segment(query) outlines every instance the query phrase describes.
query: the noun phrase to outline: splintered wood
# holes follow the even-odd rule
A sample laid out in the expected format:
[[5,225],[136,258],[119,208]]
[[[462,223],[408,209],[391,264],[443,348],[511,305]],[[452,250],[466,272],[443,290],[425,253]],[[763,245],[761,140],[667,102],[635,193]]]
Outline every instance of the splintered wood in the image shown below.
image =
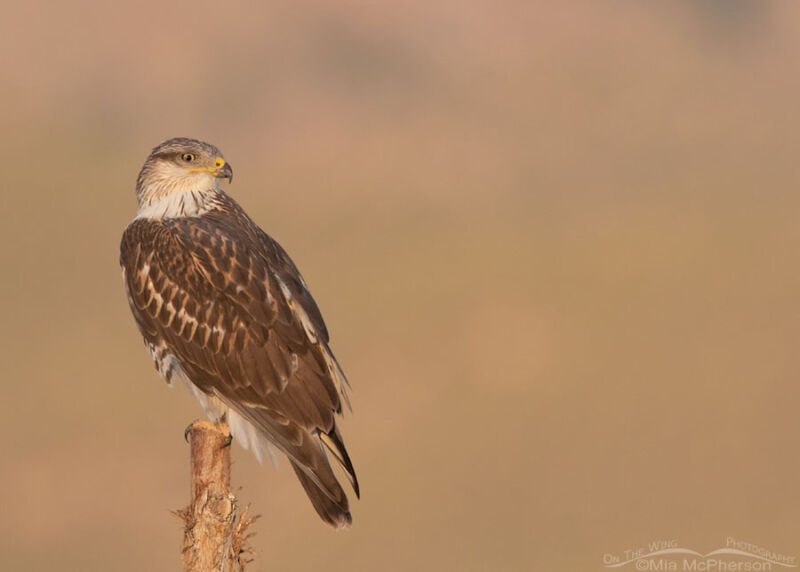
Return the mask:
[[184,532],[182,558],[184,572],[241,572],[249,561],[246,556],[251,551],[245,546],[249,535],[245,532],[255,519],[247,515],[247,507],[240,511],[237,500],[230,490],[230,434],[226,424],[215,425],[206,421],[195,421],[186,431],[191,453],[191,500],[189,506],[177,513],[184,522]]

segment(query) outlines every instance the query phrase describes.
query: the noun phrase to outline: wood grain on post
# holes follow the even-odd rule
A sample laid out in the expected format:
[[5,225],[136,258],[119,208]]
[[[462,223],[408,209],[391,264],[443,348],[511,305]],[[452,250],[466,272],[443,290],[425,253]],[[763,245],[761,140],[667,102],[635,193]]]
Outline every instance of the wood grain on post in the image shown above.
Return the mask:
[[186,431],[191,453],[191,500],[188,507],[178,512],[185,524],[182,553],[183,572],[241,572],[248,561],[244,556],[250,551],[245,546],[248,536],[244,531],[256,519],[247,517],[247,507],[240,514],[237,500],[230,490],[230,434],[226,423],[215,425],[206,421],[195,421]]

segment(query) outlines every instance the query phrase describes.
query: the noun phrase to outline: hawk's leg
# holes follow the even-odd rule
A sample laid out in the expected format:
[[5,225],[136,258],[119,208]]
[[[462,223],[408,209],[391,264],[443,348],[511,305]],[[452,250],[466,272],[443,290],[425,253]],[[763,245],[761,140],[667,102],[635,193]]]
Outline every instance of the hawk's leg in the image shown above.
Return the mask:
[[216,428],[227,433],[227,436],[225,441],[221,447],[223,449],[228,447],[232,444],[233,436],[229,426],[227,423],[227,411],[220,418],[216,424]]

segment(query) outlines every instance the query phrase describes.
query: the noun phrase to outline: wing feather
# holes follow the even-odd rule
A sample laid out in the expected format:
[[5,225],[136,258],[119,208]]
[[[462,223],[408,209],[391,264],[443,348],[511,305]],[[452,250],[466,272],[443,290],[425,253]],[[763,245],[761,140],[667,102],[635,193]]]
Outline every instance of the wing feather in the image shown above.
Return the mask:
[[347,500],[332,471],[325,452],[326,447],[346,470],[357,492],[355,474],[334,421],[346,400],[346,380],[328,346],[328,333],[320,313],[297,268],[282,248],[239,210],[233,212],[209,213],[200,217],[156,220],[137,219],[125,230],[121,247],[121,262],[133,313],[144,338],[151,343],[165,342],[191,381],[204,393],[215,396],[236,411],[290,457],[307,491],[309,480],[319,487],[327,501],[311,499],[320,514],[330,511],[330,502],[347,512]]

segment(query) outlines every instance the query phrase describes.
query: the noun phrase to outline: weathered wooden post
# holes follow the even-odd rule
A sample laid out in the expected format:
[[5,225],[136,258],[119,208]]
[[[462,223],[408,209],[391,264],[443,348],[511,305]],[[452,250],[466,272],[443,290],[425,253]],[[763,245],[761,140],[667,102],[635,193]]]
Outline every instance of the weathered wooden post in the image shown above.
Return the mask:
[[245,533],[256,517],[248,517],[247,507],[240,511],[237,500],[230,488],[230,434],[226,423],[215,425],[207,421],[195,421],[185,431],[190,447],[191,485],[191,498],[189,506],[177,513],[184,520],[184,533],[182,553],[183,572],[241,572],[250,560],[245,557],[251,552],[245,545],[250,535]]

